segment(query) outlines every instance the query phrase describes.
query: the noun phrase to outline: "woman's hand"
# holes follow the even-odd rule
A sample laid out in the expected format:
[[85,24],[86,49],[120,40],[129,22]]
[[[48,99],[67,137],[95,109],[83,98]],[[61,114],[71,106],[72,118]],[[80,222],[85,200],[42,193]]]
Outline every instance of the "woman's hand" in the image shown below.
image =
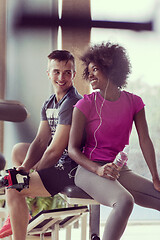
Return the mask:
[[108,163],[102,166],[99,166],[97,171],[97,175],[102,176],[100,177],[104,177],[111,180],[115,180],[119,178],[120,174],[119,176],[119,171],[117,166],[113,163]]
[[159,178],[155,178],[157,179],[153,179],[154,188],[158,191],[160,192],[160,182]]

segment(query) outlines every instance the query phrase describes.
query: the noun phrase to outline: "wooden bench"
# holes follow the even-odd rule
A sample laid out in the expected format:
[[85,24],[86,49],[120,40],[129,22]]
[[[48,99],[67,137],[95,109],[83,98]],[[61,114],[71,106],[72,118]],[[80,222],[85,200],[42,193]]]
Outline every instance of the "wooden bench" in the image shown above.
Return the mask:
[[[88,209],[87,206],[78,206],[80,207],[75,207],[63,208],[51,210],[44,210],[40,212],[34,217],[31,219],[28,225],[27,231],[29,235],[41,234],[40,235],[40,240],[44,240],[44,237],[45,233],[51,233],[51,240],[59,240],[59,230],[62,228],[66,228],[66,240],[70,240],[71,238],[70,234],[67,233],[68,227],[71,228],[69,227],[75,223],[78,219],[82,219],[88,213]],[[81,239],[85,240],[84,231],[83,226],[81,226]]]

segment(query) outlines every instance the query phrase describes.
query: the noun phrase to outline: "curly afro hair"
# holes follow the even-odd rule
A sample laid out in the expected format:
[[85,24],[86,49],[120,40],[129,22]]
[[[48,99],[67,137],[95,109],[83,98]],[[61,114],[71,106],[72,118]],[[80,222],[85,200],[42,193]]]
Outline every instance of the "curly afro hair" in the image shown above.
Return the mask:
[[111,42],[107,42],[107,43],[98,44],[91,47],[85,52],[81,58],[85,66],[85,68],[83,72],[83,76],[87,81],[89,74],[88,69],[88,65],[92,62],[97,65],[106,77],[110,79],[117,87],[121,88],[126,86],[127,84],[127,80],[128,76],[131,72],[131,66],[129,58],[127,55],[125,48],[124,48],[118,44],[112,44]]

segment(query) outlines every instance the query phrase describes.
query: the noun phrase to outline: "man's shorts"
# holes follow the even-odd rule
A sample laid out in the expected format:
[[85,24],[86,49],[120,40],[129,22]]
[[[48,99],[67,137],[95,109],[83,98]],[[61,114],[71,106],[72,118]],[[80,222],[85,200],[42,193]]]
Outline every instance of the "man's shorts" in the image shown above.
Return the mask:
[[[74,177],[76,170],[77,165],[76,163],[72,161],[73,162],[68,162],[63,164],[63,167],[56,167],[56,165],[52,167],[44,169],[38,171],[38,173],[47,191],[53,196],[56,194],[57,194],[63,190],[65,186],[72,185],[74,184]],[[70,174],[70,178],[69,176]]]

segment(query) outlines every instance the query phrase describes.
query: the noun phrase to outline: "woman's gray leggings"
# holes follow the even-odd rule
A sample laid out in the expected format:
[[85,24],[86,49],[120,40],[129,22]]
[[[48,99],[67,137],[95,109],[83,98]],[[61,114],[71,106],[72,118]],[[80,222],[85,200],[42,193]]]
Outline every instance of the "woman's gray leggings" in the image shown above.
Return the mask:
[[103,240],[119,240],[124,232],[129,217],[131,213],[133,208],[134,202],[139,205],[145,207],[160,210],[160,192],[155,190],[152,182],[145,178],[134,173],[126,165],[122,168],[119,179],[114,181],[99,176],[91,172],[80,166],[78,166],[75,177],[75,184],[89,194],[93,198],[103,205],[108,206],[113,208],[107,220],[103,235]]

